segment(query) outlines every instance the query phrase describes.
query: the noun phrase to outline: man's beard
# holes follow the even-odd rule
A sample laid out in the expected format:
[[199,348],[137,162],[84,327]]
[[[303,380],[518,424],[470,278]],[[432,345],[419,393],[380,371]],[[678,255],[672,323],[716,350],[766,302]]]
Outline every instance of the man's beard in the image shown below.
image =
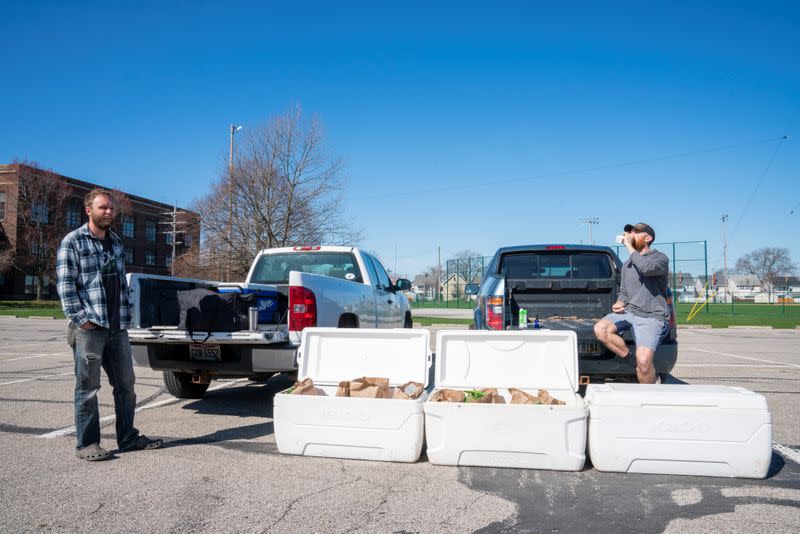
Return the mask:
[[645,247],[646,243],[646,237],[643,237],[639,238],[634,238],[632,245],[637,252],[641,252]]
[[91,219],[94,226],[101,230],[108,230],[112,226],[113,222],[113,217],[109,217],[101,216],[96,217],[92,216]]

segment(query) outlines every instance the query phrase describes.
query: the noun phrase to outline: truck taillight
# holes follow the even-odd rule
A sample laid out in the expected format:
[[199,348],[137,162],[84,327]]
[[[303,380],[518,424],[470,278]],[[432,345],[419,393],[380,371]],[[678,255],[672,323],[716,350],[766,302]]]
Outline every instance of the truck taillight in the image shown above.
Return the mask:
[[295,251],[317,251],[321,249],[321,247],[319,246],[296,246],[292,249]]
[[316,326],[317,320],[316,298],[312,291],[302,286],[289,286],[289,318],[288,327],[290,331],[302,331],[304,328]]
[[502,330],[504,326],[504,316],[503,312],[504,306],[503,297],[487,297],[486,302],[486,323],[488,328],[498,330]]

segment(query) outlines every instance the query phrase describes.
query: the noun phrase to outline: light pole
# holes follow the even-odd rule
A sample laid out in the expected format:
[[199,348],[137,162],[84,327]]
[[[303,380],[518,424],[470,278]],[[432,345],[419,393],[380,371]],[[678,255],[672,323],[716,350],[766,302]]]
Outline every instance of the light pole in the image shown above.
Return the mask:
[[580,219],[580,222],[588,225],[589,235],[589,245],[595,245],[592,235],[592,226],[600,223],[598,217],[589,217],[587,218]]
[[229,202],[228,222],[227,227],[228,255],[226,263],[227,267],[226,272],[226,281],[230,281],[231,272],[230,267],[230,260],[233,256],[232,235],[233,203],[234,181],[234,164],[233,160],[234,144],[234,134],[242,129],[241,125],[230,124],[230,141],[229,164],[228,194]]
[[726,225],[728,218],[728,214],[722,214],[721,218],[723,234],[723,286],[727,288],[727,246],[726,229]]

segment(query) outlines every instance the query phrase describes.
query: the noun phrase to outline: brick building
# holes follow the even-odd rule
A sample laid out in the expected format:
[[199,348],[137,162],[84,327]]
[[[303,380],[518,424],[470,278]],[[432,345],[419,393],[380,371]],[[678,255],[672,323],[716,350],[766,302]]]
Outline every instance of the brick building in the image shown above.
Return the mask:
[[[14,264],[0,272],[0,299],[22,299],[35,297],[38,278],[33,273],[37,272],[34,263],[45,256],[48,266],[54,259],[54,248],[64,235],[88,221],[83,204],[84,195],[93,188],[104,186],[60,175],[23,164],[0,165],[0,255],[14,254]],[[113,228],[122,238],[126,251],[126,268],[129,273],[139,272],[166,275],[171,273],[173,247],[170,221],[176,220],[175,258],[187,253],[197,254],[199,249],[200,227],[200,215],[194,212],[178,209],[176,218],[172,216],[173,206],[123,192],[123,204],[120,215]],[[26,195],[24,181],[33,182],[46,175],[48,194],[39,201],[25,201],[33,196]],[[57,298],[54,281],[45,276],[41,286],[43,298]],[[48,237],[39,242],[24,230],[31,227],[31,222],[47,229]]]

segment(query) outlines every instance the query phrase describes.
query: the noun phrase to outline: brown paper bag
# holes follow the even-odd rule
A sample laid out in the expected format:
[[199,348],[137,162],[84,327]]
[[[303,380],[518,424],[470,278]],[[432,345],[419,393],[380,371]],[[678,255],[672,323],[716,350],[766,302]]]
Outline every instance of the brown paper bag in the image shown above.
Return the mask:
[[318,395],[319,393],[317,389],[314,386],[312,379],[307,378],[302,381],[295,382],[293,386],[289,390],[287,393],[295,395]]
[[429,400],[432,402],[464,402],[465,398],[465,395],[464,391],[448,389],[441,389],[435,391],[431,396]]
[[[483,388],[485,389],[471,390],[467,391],[465,395],[465,402],[470,403],[484,403],[505,404],[505,399],[500,395],[498,393],[496,388]],[[482,393],[483,396],[472,394],[472,392]]]
[[566,403],[551,396],[548,391],[544,389],[540,389],[538,393],[538,397],[541,402],[546,405],[565,405]]
[[511,395],[511,404],[543,404],[539,397],[533,395],[521,390],[514,388],[508,388]]
[[371,398],[391,398],[388,384],[390,379],[386,378],[363,377],[351,381],[349,386],[350,390],[350,397]]
[[416,399],[420,397],[425,389],[423,384],[411,381],[394,388],[393,399]]
[[343,381],[339,383],[337,391],[335,397],[350,397],[350,381]]

